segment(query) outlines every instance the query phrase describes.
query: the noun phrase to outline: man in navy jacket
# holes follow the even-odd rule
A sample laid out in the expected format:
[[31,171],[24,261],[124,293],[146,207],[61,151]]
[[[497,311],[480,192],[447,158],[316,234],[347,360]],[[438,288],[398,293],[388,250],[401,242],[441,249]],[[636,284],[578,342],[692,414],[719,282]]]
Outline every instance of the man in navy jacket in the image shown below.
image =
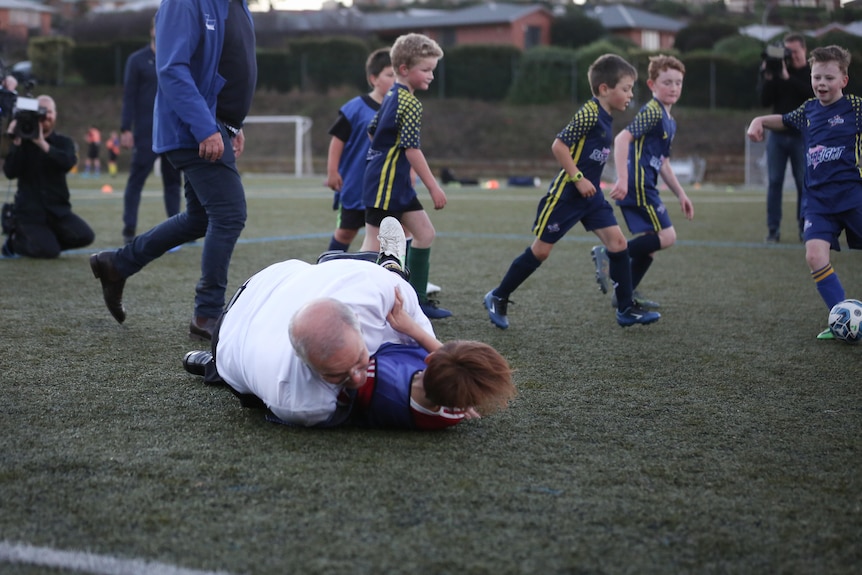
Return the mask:
[[246,200],[235,160],[244,149],[243,122],[250,108],[257,77],[254,26],[245,0],[163,0],[156,15],[156,64],[158,84],[154,110],[153,151],[164,154],[173,166],[185,174],[186,210],[140,235],[120,250],[95,253],[90,258],[91,270],[101,282],[104,300],[116,321],[123,322],[126,316],[122,296],[126,279],[175,246],[203,237],[201,276],[196,287],[195,303],[189,333],[192,338],[210,340],[218,317],[224,309],[229,263],[246,218]]

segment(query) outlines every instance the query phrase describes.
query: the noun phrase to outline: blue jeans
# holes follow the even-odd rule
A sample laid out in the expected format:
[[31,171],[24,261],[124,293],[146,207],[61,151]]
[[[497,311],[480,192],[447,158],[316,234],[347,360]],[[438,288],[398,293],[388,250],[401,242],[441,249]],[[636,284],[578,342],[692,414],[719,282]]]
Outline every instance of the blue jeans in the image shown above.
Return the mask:
[[796,215],[798,230],[802,230],[802,215],[805,163],[805,154],[803,138],[797,131],[769,131],[766,145],[768,174],[767,207],[767,225],[770,232],[779,231],[782,217],[782,197],[786,167],[789,159],[796,186],[797,192],[797,204]]
[[[129,174],[124,193],[124,209],[123,214],[124,232],[133,234],[136,229],[142,189],[153,168],[155,161],[158,156],[152,149],[150,141],[142,141],[140,145],[136,145],[132,155]],[[181,175],[170,162],[163,158],[161,164],[161,168],[165,209],[168,218],[180,212]]]
[[180,149],[166,152],[165,156],[176,169],[184,172],[186,209],[139,236],[135,240],[118,251],[115,265],[120,274],[127,277],[139,271],[150,262],[174,247],[204,237],[201,264],[201,276],[196,288],[194,316],[217,319],[223,311],[228,280],[228,268],[235,245],[245,224],[247,212],[243,185],[237,169],[230,139],[224,127],[220,126],[225,148],[224,154],[219,161],[213,162],[202,159],[197,149]]

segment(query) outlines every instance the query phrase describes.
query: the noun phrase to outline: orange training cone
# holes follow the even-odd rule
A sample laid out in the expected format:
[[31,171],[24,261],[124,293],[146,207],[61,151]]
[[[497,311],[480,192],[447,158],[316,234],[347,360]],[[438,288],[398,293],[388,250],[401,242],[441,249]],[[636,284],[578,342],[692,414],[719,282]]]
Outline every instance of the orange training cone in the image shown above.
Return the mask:
[[110,184],[106,184],[102,186],[101,191],[103,193],[112,193],[113,189],[111,185]]

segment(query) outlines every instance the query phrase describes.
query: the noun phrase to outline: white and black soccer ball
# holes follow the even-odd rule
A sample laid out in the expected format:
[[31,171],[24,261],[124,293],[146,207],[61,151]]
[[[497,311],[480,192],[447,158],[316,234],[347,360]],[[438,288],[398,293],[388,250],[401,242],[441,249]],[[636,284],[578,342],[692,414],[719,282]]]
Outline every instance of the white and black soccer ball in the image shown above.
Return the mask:
[[847,299],[837,304],[830,310],[828,322],[830,329],[836,338],[849,343],[859,343],[862,339],[862,302],[854,299]]

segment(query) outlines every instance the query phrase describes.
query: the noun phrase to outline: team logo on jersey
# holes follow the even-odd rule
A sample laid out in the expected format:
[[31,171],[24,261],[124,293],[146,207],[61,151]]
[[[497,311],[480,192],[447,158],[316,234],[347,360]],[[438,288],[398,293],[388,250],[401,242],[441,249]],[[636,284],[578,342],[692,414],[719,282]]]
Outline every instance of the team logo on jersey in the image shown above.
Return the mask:
[[605,164],[609,158],[610,152],[609,148],[606,147],[602,149],[594,149],[590,155],[589,159],[601,164]]
[[657,157],[653,156],[652,158],[651,156],[649,163],[650,167],[651,167],[656,170],[660,170],[662,165],[663,159],[662,157]]
[[208,14],[205,13],[204,16],[205,24],[205,28],[208,30],[215,30],[215,25],[216,19]]
[[830,127],[834,127],[838,125],[844,124],[844,119],[839,115],[837,115],[832,118],[831,118],[827,121],[830,126]]
[[846,146],[831,147],[817,146],[808,150],[807,165],[814,169],[821,163],[836,161],[840,159]]

